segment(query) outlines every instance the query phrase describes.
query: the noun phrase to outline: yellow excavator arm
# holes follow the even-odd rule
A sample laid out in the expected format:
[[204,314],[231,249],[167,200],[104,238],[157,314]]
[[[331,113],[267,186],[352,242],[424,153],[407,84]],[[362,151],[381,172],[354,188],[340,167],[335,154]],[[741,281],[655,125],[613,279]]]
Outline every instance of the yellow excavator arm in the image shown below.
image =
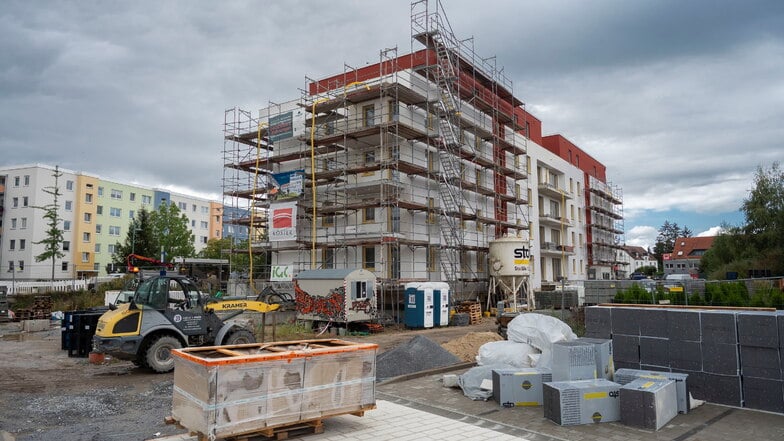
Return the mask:
[[245,300],[224,300],[226,301],[221,301],[209,303],[205,306],[205,310],[212,310],[217,312],[226,311],[247,310],[265,313],[277,310],[281,306],[278,304],[269,304],[261,301]]

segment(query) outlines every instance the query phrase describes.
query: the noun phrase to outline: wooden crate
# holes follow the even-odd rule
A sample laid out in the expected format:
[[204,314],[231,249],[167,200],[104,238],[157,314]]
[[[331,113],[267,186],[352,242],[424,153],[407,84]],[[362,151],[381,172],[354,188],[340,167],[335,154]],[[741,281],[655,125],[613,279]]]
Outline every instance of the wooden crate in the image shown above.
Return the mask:
[[235,437],[267,432],[272,429],[344,414],[362,412],[375,406],[375,363],[377,344],[359,344],[336,339],[283,342],[189,348],[173,351],[175,362],[172,417],[188,430],[210,439]]

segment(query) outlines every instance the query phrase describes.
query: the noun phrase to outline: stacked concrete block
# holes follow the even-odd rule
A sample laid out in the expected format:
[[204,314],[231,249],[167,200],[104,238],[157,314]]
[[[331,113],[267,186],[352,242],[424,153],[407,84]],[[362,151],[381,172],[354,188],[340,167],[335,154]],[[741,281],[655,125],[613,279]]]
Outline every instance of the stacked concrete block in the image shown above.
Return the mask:
[[597,378],[597,366],[595,353],[593,344],[576,340],[578,341],[563,341],[553,343],[552,350],[552,379],[557,382],[561,381],[584,380],[593,379]]
[[611,313],[612,330],[611,334],[613,343],[615,367],[625,368],[639,369],[640,363],[640,317],[642,313],[638,308],[613,307]]
[[784,385],[782,381],[781,340],[779,333],[779,321],[780,315],[774,312],[744,312],[738,314],[737,318],[743,398],[746,407],[779,412],[784,412]]
[[625,425],[653,430],[658,430],[665,425],[677,415],[677,401],[676,382],[671,380],[656,381],[640,378],[620,387],[621,422]]
[[512,407],[541,406],[543,403],[543,384],[552,381],[552,374],[549,369],[539,368],[521,368],[519,369],[498,369],[492,371],[493,395],[493,399],[499,403],[502,407]]
[[677,404],[677,412],[682,413],[689,413],[690,405],[691,379],[688,374],[667,372],[642,370],[624,369],[618,369],[615,374],[615,381],[621,385],[625,385],[637,379],[644,379],[650,381],[675,381]]
[[585,309],[586,337],[594,338],[607,339],[611,338],[612,332],[611,312],[613,308],[607,307],[592,306]]
[[612,381],[615,369],[613,351],[612,340],[608,339],[594,338],[585,337],[583,338],[578,338],[577,341],[587,343],[593,345],[596,361],[596,368],[597,378],[604,378]]
[[620,385],[603,379],[587,380],[545,383],[543,397],[544,417],[560,425],[574,425],[616,421],[620,420]]
[[703,362],[702,373],[696,375],[700,375],[701,387],[695,389],[694,397],[711,402],[734,406],[742,406],[742,398],[740,378],[740,363],[737,330],[737,312],[729,310],[712,311],[700,311],[700,320],[702,339],[701,350]]

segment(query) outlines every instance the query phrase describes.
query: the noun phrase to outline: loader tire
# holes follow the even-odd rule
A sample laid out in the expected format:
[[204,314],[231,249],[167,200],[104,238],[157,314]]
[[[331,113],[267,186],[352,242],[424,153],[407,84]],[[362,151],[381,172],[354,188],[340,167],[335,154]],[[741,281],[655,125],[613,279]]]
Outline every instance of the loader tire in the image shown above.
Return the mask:
[[237,329],[229,334],[224,340],[224,345],[231,345],[252,343],[256,342],[255,336],[249,331],[245,329]]
[[174,337],[165,335],[159,337],[150,344],[146,351],[145,360],[146,366],[157,373],[165,373],[174,370],[174,359],[171,353],[172,349],[178,349],[182,347],[180,341]]

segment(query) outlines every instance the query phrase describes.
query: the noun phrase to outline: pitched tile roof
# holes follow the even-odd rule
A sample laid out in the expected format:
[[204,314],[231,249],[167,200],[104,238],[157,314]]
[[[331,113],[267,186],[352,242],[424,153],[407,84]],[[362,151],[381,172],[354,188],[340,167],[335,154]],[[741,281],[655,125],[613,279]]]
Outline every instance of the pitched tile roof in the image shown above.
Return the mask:
[[705,237],[688,237],[676,238],[672,254],[672,259],[689,259],[700,258],[704,252],[710,249],[715,238],[715,236],[709,236]]

